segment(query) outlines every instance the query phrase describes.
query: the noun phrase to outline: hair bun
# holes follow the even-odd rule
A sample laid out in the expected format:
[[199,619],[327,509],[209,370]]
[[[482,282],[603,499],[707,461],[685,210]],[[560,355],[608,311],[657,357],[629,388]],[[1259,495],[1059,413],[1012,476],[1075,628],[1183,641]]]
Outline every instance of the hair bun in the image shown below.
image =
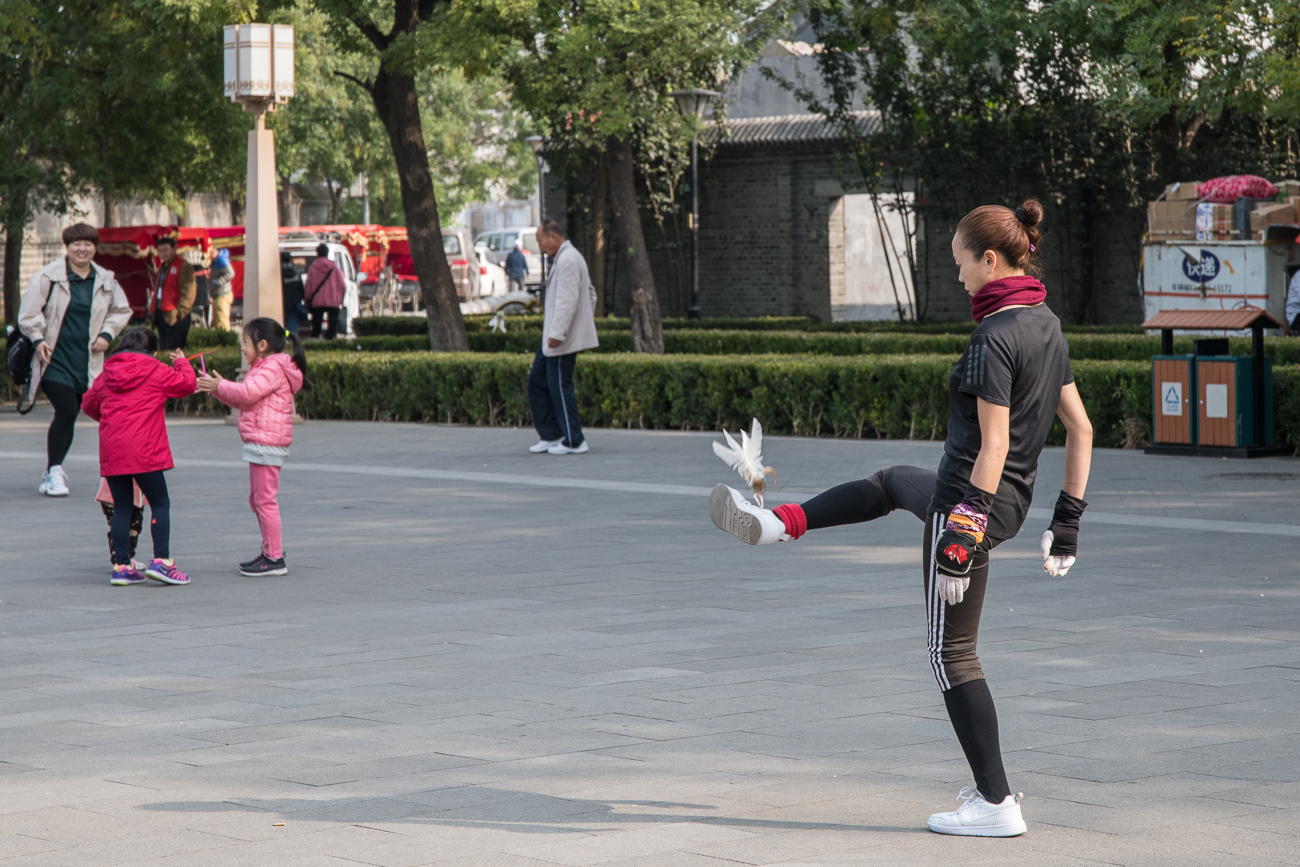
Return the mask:
[[1041,223],[1044,213],[1042,205],[1035,199],[1028,199],[1023,202],[1021,206],[1017,207],[1014,212],[1018,220],[1030,228],[1035,228]]

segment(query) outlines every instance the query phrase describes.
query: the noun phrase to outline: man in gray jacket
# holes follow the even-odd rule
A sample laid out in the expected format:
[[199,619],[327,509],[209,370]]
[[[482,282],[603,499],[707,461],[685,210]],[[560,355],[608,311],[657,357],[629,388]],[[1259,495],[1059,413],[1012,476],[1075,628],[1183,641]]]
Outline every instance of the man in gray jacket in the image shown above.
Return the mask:
[[546,219],[537,230],[538,246],[553,262],[544,298],[545,310],[542,339],[530,374],[528,392],[535,427],[539,433],[540,441],[529,448],[530,452],[557,455],[586,453],[588,449],[579,421],[573,379],[577,352],[599,346],[594,320],[595,294],[584,258],[564,236],[559,224]]

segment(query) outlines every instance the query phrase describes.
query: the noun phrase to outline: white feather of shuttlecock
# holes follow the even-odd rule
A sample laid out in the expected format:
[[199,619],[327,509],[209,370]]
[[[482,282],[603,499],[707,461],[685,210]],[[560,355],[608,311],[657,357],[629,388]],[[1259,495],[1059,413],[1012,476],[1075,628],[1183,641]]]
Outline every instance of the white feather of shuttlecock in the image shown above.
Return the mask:
[[715,454],[737,472],[754,491],[755,499],[761,508],[763,501],[761,487],[764,483],[764,474],[769,470],[762,464],[762,428],[758,420],[754,418],[751,433],[740,431],[740,444],[724,429],[723,433],[727,442],[726,446],[716,441],[712,443]]

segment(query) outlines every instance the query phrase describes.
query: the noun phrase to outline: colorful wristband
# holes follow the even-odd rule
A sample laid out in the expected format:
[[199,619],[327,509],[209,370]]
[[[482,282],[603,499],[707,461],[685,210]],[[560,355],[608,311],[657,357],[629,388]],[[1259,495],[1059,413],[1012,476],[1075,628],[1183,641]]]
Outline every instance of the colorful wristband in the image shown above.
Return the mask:
[[947,530],[963,533],[971,536],[976,544],[982,543],[987,528],[988,516],[977,511],[966,503],[959,503],[949,514],[946,526]]

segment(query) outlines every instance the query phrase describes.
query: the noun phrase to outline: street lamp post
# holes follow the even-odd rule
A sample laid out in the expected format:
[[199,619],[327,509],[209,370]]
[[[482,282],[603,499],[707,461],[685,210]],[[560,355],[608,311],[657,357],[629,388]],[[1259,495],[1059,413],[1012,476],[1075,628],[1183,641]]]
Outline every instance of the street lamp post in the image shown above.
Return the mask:
[[[688,310],[688,318],[698,319],[702,316],[699,304],[699,273],[698,250],[699,215],[698,172],[698,130],[691,141],[691,181],[692,205],[689,221],[691,244],[690,272],[691,276],[690,303]],[[702,119],[711,99],[720,95],[717,91],[700,89],[684,91],[674,91],[670,93],[684,117],[694,117],[697,121]]]
[[[532,150],[537,164],[539,177],[538,190],[539,216],[538,223],[539,227],[546,218],[544,181],[545,163],[544,151],[545,145],[545,139],[539,135],[524,138]],[[542,257],[542,272],[540,276],[543,286],[545,283],[546,275],[547,257],[543,252]]]
[[224,93],[254,116],[254,127],[248,138],[246,222],[245,239],[243,317],[245,323],[261,316],[283,321],[283,312],[279,257],[278,211],[273,133],[265,128],[265,115],[294,95],[294,28],[286,25],[245,24],[224,26]]

